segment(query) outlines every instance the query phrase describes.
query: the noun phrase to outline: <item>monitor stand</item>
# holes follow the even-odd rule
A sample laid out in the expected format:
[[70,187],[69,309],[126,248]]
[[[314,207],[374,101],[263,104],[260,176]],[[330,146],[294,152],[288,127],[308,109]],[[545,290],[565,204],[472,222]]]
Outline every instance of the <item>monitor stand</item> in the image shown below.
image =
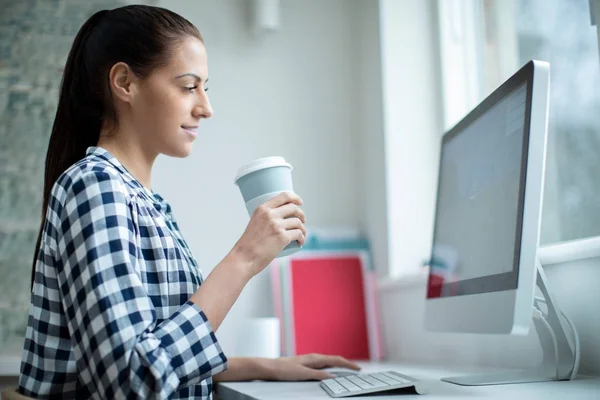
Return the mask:
[[[441,378],[443,381],[468,386],[491,385],[537,382],[571,379],[573,371],[577,369],[579,357],[575,357],[575,337],[573,348],[569,342],[565,330],[565,324],[559,316],[560,311],[548,290],[547,279],[540,262],[536,260],[537,270],[537,286],[543,295],[543,299],[536,298],[534,302],[533,320],[541,345],[543,353],[543,359],[540,365],[531,369],[485,374]],[[547,311],[542,313],[543,320],[540,316],[538,304],[545,304]],[[572,335],[577,336],[576,328],[571,325]]]

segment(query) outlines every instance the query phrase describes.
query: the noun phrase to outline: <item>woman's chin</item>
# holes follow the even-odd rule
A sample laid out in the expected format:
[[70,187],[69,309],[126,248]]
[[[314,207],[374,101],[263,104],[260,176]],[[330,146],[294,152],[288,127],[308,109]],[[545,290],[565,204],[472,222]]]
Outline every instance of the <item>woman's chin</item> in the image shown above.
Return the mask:
[[192,152],[193,148],[193,143],[189,142],[187,143],[181,143],[176,146],[173,146],[168,149],[169,150],[162,153],[164,154],[171,157],[182,158],[188,157]]

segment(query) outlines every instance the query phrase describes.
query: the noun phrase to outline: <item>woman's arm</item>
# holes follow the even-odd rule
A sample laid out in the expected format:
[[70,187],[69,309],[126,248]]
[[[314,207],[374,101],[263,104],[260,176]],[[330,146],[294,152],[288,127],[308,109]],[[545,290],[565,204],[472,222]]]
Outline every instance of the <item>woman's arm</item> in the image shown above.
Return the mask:
[[231,308],[241,293],[244,287],[253,276],[251,267],[241,254],[234,249],[217,265],[189,300],[194,303],[203,310],[209,321],[214,331],[216,331]]
[[230,358],[228,361],[228,369],[218,374],[213,377],[214,382],[238,381],[269,380],[268,361],[270,360],[263,358],[242,357],[244,358]]
[[339,367],[360,370],[360,366],[342,357],[317,354],[306,354],[304,355],[289,357],[281,357],[276,359],[264,358],[229,358],[229,369],[214,376],[214,382],[237,381],[265,380],[288,381],[317,380],[327,379],[334,377],[329,373],[321,369],[331,367]]
[[304,226],[305,218],[304,213],[298,206],[302,204],[302,200],[295,194],[288,192],[284,192],[261,205],[254,212],[244,233],[228,255],[217,265],[190,299],[203,310],[210,322],[212,327],[216,331],[249,280],[264,269],[284,247],[295,239],[303,246],[305,239],[306,231]]

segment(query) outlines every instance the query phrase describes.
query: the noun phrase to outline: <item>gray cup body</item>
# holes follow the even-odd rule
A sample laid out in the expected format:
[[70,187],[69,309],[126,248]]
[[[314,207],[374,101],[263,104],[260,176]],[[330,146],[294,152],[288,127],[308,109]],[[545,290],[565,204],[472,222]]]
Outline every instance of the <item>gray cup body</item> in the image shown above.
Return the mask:
[[239,187],[244,200],[246,202],[263,195],[276,192],[289,191],[293,192],[291,169],[284,166],[275,166],[262,169],[252,172],[239,178],[236,183]]
[[[284,166],[274,166],[261,169],[250,173],[239,178],[236,182],[240,189],[240,191],[245,202],[248,213],[251,217],[256,207],[283,192],[293,192],[291,169]],[[296,241],[291,242],[282,252],[277,255],[278,258],[292,254],[300,250],[302,246]]]

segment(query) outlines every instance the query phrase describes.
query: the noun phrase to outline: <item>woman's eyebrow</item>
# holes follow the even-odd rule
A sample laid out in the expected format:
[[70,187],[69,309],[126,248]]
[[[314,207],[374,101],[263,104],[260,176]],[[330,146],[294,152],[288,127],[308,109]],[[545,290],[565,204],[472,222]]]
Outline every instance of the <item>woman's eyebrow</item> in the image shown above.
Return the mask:
[[[185,77],[190,76],[194,78],[198,81],[202,81],[202,78],[196,74],[192,73],[185,73],[180,75],[179,75],[175,77],[175,79],[179,79]],[[208,81],[208,77],[207,79],[203,81],[206,82]]]

